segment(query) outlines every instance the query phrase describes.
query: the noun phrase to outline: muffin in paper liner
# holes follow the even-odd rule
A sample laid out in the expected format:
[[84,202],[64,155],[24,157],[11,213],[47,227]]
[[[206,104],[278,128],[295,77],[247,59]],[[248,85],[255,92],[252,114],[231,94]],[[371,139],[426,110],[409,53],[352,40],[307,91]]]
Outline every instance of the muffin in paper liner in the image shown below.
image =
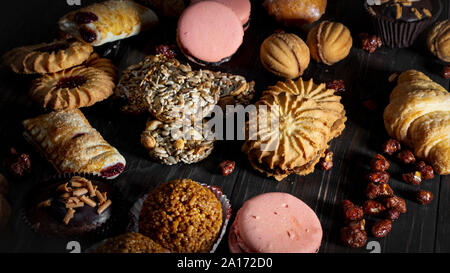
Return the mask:
[[[215,186],[208,185],[203,183],[198,183],[201,185],[212,191],[221,204],[222,208],[222,215],[223,219],[221,228],[216,240],[211,248],[210,253],[214,253],[218,247],[225,234],[229,221],[231,217],[232,213],[231,205],[229,200],[219,187]],[[134,204],[131,208],[129,212],[129,223],[127,228],[127,232],[139,232],[139,215],[144,202],[146,199],[149,193],[146,193],[139,198]],[[99,244],[95,244],[98,246]]]
[[441,13],[442,7],[440,0],[435,0],[430,2],[433,6],[432,17],[416,21],[408,22],[393,19],[381,14],[374,14],[370,12],[368,3],[365,0],[364,7],[371,19],[375,30],[382,40],[384,45],[393,48],[405,48],[411,46],[422,32],[433,23],[435,22]]
[[[20,210],[20,216],[26,225],[35,233],[40,236],[57,238],[78,240],[84,244],[82,245],[89,245],[98,241],[121,233],[125,230],[127,223],[127,209],[126,202],[119,189],[106,179],[95,174],[81,173],[67,173],[53,176],[40,182],[27,193],[27,200],[23,207]],[[78,176],[95,182],[99,182],[106,186],[110,192],[108,199],[112,200],[111,214],[107,220],[94,229],[78,234],[66,234],[55,232],[50,232],[40,229],[40,226],[36,226],[32,218],[33,208],[32,210],[33,199],[37,199],[39,191],[45,187],[49,187],[60,182],[69,181],[73,176]]]

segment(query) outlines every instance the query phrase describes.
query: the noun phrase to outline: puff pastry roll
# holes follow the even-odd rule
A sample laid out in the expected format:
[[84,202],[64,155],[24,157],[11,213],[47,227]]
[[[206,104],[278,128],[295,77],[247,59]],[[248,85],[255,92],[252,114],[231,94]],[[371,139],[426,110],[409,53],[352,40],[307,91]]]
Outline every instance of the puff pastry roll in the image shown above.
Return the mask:
[[106,142],[97,130],[92,127],[80,110],[76,109],[71,110],[54,112],[23,121],[23,125],[25,129],[24,137],[41,152],[48,161],[56,168],[59,173],[93,173],[111,179],[115,178],[124,170],[126,163],[125,158],[113,147]]
[[425,159],[430,162],[434,169],[439,174],[450,174],[450,93],[444,88],[419,71],[411,70],[402,73],[399,77],[397,85],[392,92],[390,96],[390,102],[384,111],[384,119],[385,127],[389,135],[403,142],[414,149],[414,153],[418,158]]
[[111,0],[94,4],[69,13],[63,16],[59,21],[59,27],[62,31],[67,33],[94,46],[98,46],[110,42],[130,37],[136,35],[140,32],[155,26],[158,22],[158,16],[150,9],[133,1],[123,0]]

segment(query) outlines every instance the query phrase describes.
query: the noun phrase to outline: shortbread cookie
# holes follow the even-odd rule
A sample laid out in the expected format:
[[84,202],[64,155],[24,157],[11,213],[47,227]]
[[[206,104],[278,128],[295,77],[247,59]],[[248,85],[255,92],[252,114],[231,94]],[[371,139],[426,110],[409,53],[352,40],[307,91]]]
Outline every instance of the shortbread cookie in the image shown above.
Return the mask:
[[[251,165],[257,170],[278,180],[282,180],[290,174],[295,173],[299,175],[305,175],[313,172],[315,164],[319,161],[328,145],[329,141],[343,130],[345,121],[344,108],[340,101],[340,97],[333,94],[333,90],[325,88],[323,84],[317,86],[311,82],[305,82],[300,78],[296,83],[289,80],[284,83],[280,83],[264,92],[260,100],[256,103],[257,113],[257,118],[250,119],[247,123],[247,139],[242,148],[243,152],[247,153]],[[266,113],[262,107],[266,107]]]
[[45,75],[33,81],[29,94],[32,99],[46,109],[57,110],[64,110],[90,106],[109,97],[113,92],[115,84],[112,77],[108,73],[93,67],[78,66],[73,68],[55,73]]
[[62,17],[59,21],[59,29],[87,43],[97,46],[136,35],[142,31],[152,27],[158,23],[158,18],[152,10],[135,2],[126,0],[111,0],[93,4],[71,12]]
[[32,74],[40,73],[41,74],[52,73],[76,66],[87,60],[93,51],[93,49],[91,45],[72,39],[68,40],[58,41],[27,46],[16,48],[6,53],[3,57],[3,62],[11,68],[15,73]]
[[114,82],[116,82],[118,77],[118,70],[117,68],[110,59],[106,58],[101,58],[97,53],[93,53],[89,58],[84,64],[84,66],[89,67],[91,67],[99,69],[105,72],[110,75]]
[[152,120],[147,123],[146,128],[141,135],[141,143],[148,150],[151,157],[162,164],[171,165],[181,162],[188,164],[196,163],[206,158],[212,152],[214,145],[214,134],[209,130],[203,129],[204,123],[189,125],[182,125],[175,123],[169,124],[156,120]]

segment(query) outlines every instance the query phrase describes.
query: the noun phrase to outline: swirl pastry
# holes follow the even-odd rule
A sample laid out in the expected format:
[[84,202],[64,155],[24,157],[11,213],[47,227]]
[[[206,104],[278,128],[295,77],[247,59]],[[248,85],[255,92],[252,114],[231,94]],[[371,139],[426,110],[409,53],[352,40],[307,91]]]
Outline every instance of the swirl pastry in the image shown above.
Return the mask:
[[427,44],[430,52],[436,56],[440,59],[446,62],[450,62],[450,20],[445,20],[440,22],[439,22],[429,31],[427,39]]
[[150,9],[135,2],[127,0],[111,0],[94,4],[69,13],[62,17],[59,21],[59,29],[70,35],[88,43],[94,46],[99,46],[106,43],[130,37],[136,35],[142,31],[152,27],[156,25],[158,21],[157,15]]
[[424,74],[418,71],[413,70],[409,70],[402,73],[399,77],[397,85],[392,92],[390,96],[390,102],[384,111],[384,121],[385,127],[389,135],[397,139],[414,148],[415,155],[430,162],[437,173],[442,174],[450,174],[450,95],[447,90],[429,78]]
[[3,62],[8,66],[16,73],[27,74],[44,74],[57,72],[80,64],[87,60],[93,51],[92,46],[86,43],[81,42],[74,39],[68,39],[70,40],[57,41],[50,43],[44,43],[16,48],[6,53],[3,57]]
[[[256,104],[257,109],[256,118],[251,118],[247,123],[247,139],[242,148],[243,152],[247,153],[251,165],[257,170],[280,181],[292,173],[303,175],[311,173],[314,169],[315,164],[319,161],[328,145],[329,141],[341,133],[345,126],[345,112],[339,96],[334,95],[334,90],[325,88],[325,84],[315,85],[312,81],[304,82],[301,78],[295,82],[289,80],[284,83],[279,82],[276,86],[270,87]],[[266,107],[266,111],[261,107]]]
[[90,106],[109,97],[113,92],[115,85],[110,72],[106,72],[93,67],[80,66],[54,73],[45,75],[33,81],[28,95],[36,102],[46,109],[59,110],[71,109]]
[[54,112],[23,121],[23,125],[25,129],[24,136],[30,143],[34,145],[55,168],[60,173],[91,173],[111,179],[115,178],[124,170],[126,163],[125,158],[113,147],[106,142],[97,130],[92,127],[79,109]]

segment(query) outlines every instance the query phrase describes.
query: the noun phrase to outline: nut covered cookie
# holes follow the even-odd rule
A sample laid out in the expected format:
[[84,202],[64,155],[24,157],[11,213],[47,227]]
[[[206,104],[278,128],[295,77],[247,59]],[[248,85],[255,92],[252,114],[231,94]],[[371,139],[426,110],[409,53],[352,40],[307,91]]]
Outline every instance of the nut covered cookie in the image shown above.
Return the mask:
[[168,253],[168,250],[164,248],[160,245],[151,239],[141,234],[133,232],[129,232],[109,239],[94,250],[94,253]]
[[200,124],[188,125],[182,125],[175,123],[169,124],[156,120],[152,120],[147,123],[146,128],[141,135],[141,143],[148,150],[151,157],[162,164],[171,165],[181,162],[188,164],[196,163],[206,158],[212,151],[214,147],[214,135],[208,130],[203,130],[204,127],[202,121]]
[[6,53],[3,57],[4,64],[10,67],[15,73],[28,74],[43,74],[56,72],[79,65],[88,59],[93,51],[92,46],[83,42],[77,41],[73,39],[56,41],[49,43],[44,43],[16,48]]
[[196,182],[189,179],[177,179],[162,184],[150,192],[143,204],[139,217],[139,232],[151,238],[172,252],[181,253],[209,252],[218,236],[222,225],[222,208],[221,204],[212,191]]

